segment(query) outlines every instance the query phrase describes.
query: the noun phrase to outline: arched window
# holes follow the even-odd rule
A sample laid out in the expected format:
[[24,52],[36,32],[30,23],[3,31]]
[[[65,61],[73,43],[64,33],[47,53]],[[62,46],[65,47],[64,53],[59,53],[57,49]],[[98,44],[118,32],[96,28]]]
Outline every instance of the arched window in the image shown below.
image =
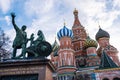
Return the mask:
[[114,80],[120,80],[120,78],[116,77],[114,78],[112,79]]
[[103,78],[105,79],[101,79],[104,80],[110,80],[107,78]]

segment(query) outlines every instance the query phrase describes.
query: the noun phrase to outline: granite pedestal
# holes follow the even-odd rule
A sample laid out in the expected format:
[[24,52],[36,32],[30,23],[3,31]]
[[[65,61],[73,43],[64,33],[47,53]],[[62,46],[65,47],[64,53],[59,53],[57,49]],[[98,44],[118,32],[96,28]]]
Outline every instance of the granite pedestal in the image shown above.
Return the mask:
[[52,76],[55,71],[55,68],[49,59],[11,59],[9,60],[5,60],[7,61],[0,62],[0,80],[53,80],[53,76]]

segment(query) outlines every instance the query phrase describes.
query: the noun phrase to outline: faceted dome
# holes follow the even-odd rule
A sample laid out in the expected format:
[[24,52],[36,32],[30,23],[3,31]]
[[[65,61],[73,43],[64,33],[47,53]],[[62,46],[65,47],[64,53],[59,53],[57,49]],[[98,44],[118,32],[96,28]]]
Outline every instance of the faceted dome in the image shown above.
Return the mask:
[[92,39],[88,36],[86,40],[85,39],[84,48],[87,49],[89,47],[96,47],[96,49],[98,45],[96,41]]
[[57,51],[58,53],[59,45],[56,40],[55,41],[52,46],[53,54],[53,56],[58,56]]
[[68,29],[65,25],[62,29],[61,28],[57,34],[59,41],[62,37],[67,36],[71,38],[73,37],[73,33],[72,30]]
[[110,37],[109,33],[100,28],[99,27],[99,31],[97,33],[95,37],[96,37],[96,41],[97,40],[100,38],[105,37],[110,38]]

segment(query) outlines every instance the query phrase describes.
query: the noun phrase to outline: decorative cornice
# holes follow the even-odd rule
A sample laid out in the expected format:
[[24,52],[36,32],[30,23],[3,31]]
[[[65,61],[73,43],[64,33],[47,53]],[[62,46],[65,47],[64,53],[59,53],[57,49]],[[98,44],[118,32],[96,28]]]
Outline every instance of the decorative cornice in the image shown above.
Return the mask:
[[104,69],[94,70],[95,73],[101,72],[105,72],[112,71],[120,70],[120,66],[119,68],[114,68]]

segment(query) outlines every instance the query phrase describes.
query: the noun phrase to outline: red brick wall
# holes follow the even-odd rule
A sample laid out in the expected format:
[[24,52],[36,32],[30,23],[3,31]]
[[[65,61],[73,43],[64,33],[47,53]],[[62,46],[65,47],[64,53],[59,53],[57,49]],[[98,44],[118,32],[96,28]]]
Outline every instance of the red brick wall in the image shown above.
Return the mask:
[[53,75],[51,70],[47,65],[46,68],[46,75],[45,80],[53,80]]
[[112,79],[116,77],[120,78],[120,71],[119,70],[117,71],[109,71],[97,73],[98,75],[96,76],[100,79],[98,80],[103,80],[104,78],[108,78],[110,80],[114,80]]

